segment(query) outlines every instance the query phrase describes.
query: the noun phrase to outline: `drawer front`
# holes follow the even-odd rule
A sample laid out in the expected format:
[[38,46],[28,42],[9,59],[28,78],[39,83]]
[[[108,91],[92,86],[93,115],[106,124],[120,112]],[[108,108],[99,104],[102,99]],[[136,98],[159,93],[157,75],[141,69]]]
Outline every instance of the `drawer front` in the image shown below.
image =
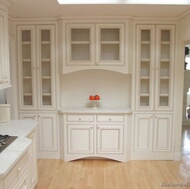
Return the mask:
[[90,122],[94,121],[94,116],[92,115],[87,115],[79,114],[81,115],[77,114],[79,115],[67,115],[67,121],[70,122],[81,122],[79,121],[84,122]]
[[19,161],[10,172],[6,177],[4,180],[4,185],[5,189],[10,187],[8,186],[13,182],[20,178],[25,170],[25,166],[27,165],[28,161],[28,155],[26,152],[21,159]]
[[122,115],[97,115],[97,121],[100,122],[123,122],[124,120],[124,116]]

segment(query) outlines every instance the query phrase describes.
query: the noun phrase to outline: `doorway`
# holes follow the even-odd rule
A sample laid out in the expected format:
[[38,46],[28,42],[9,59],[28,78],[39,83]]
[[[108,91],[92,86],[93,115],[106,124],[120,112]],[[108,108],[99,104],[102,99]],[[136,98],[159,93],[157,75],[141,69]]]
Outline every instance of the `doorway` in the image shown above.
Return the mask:
[[190,154],[190,41],[188,41],[185,45],[185,50],[184,67],[184,82],[183,99],[183,115],[182,132],[182,153],[183,155],[188,154]]

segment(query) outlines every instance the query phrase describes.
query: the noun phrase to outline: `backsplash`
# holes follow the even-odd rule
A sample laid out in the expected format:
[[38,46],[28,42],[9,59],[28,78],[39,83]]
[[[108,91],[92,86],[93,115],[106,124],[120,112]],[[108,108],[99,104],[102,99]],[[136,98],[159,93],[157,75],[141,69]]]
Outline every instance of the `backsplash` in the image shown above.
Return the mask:
[[62,93],[61,97],[63,107],[87,107],[92,105],[88,98],[90,95],[94,95],[98,94],[102,98],[98,102],[100,107],[130,107],[131,99],[131,75],[122,74],[117,72],[101,70],[87,70],[83,71],[79,71],[63,75],[61,81]]

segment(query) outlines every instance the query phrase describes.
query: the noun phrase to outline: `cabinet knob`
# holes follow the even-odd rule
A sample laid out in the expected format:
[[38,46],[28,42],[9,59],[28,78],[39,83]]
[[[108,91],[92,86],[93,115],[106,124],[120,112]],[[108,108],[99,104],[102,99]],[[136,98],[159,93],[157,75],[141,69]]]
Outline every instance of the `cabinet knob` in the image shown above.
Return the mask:
[[109,117],[109,121],[112,121],[111,117],[110,119]]
[[17,170],[17,176],[20,172],[21,170],[20,166]]
[[81,118],[79,118],[79,121],[81,121]]

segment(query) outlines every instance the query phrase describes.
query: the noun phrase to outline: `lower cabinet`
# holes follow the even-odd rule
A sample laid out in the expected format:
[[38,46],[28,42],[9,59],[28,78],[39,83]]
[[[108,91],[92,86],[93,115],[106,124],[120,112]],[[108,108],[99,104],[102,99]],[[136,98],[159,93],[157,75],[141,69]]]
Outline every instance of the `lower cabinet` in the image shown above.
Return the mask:
[[33,132],[29,135],[27,137],[32,140],[32,144],[29,149],[29,155],[30,161],[29,159],[30,164],[29,162],[30,166],[29,164],[30,168],[30,181],[31,189],[35,188],[36,185],[38,181],[37,163],[37,157],[36,150],[37,146],[36,141],[37,143],[36,136],[36,131]]
[[37,157],[39,158],[58,159],[60,158],[58,145],[59,145],[58,129],[57,120],[57,115],[52,113],[53,114],[37,113],[36,114],[30,113],[21,113],[20,115],[20,119],[30,119],[38,121],[39,124],[37,130],[37,153]]
[[28,150],[20,159],[10,172],[7,175],[4,179],[4,189],[22,189],[31,188],[30,185],[30,181],[29,164],[29,157]]
[[126,148],[124,147],[126,144],[124,139],[128,138],[126,134],[127,132],[127,128],[126,119],[125,115],[104,115],[102,118],[102,115],[90,114],[85,115],[83,114],[76,115],[68,114],[64,114],[64,119],[63,128],[62,132],[64,133],[64,142],[63,140],[64,145],[62,148],[64,149],[63,158],[64,161],[70,161],[75,159],[91,157],[99,157],[108,158],[123,162],[127,161],[126,154]]
[[166,159],[173,159],[174,157],[174,153],[172,144],[173,136],[172,113],[171,115],[158,113],[158,114],[154,113],[156,114],[136,114],[135,117],[135,124],[133,138],[133,148],[132,159],[159,159],[157,160]]

